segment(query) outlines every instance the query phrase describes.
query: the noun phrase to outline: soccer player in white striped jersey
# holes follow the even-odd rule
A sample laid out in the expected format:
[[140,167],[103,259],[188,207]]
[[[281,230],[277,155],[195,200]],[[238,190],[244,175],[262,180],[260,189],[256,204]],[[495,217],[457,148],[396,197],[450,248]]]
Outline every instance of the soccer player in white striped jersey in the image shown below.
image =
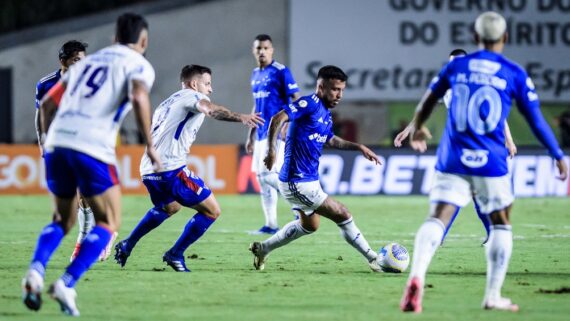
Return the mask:
[[163,162],[162,171],[154,173],[151,161],[146,155],[141,159],[140,173],[154,205],[139,222],[128,238],[117,243],[115,257],[117,263],[124,267],[131,252],[139,240],[183,207],[191,208],[198,211],[188,222],[178,240],[163,256],[163,261],[177,272],[190,272],[185,263],[184,252],[187,248],[201,237],[220,215],[220,207],[212,192],[201,179],[186,167],[188,153],[206,116],[219,120],[233,122],[240,122],[249,127],[256,127],[264,123],[259,113],[245,114],[234,113],[225,107],[211,103],[209,96],[212,92],[211,70],[207,67],[196,65],[189,65],[182,69],[180,77],[182,89],[173,94],[159,105],[154,114],[151,128],[154,145]]
[[152,144],[150,133],[150,106],[149,93],[155,78],[154,69],[144,57],[148,42],[148,24],[142,16],[134,14],[123,14],[117,20],[115,38],[116,44],[102,49],[75,64],[47,94],[40,105],[42,140],[45,152],[46,180],[55,205],[53,221],[42,230],[28,270],[22,282],[24,304],[31,310],[39,310],[41,306],[41,296],[47,264],[64,237],[75,224],[77,204],[77,188],[82,194],[93,211],[96,224],[82,242],[78,255],[68,266],[63,274],[49,287],[48,294],[59,303],[62,313],[73,316],[79,316],[76,300],[75,284],[97,259],[120,225],[121,207],[121,193],[117,175],[115,148],[117,134],[122,121],[130,109],[134,109],[139,128],[147,145],[146,152],[157,171],[160,167],[160,160]]

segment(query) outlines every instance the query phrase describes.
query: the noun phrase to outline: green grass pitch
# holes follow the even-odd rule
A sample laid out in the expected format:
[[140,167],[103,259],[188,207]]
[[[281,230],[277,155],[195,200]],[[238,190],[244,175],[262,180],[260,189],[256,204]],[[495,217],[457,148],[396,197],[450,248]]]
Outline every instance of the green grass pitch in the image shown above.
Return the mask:
[[[443,247],[438,250],[428,273],[424,301],[424,312],[420,315],[402,314],[398,307],[407,274],[375,274],[370,272],[363,258],[342,239],[335,225],[326,219],[322,219],[320,230],[272,253],[263,272],[253,270],[248,244],[264,237],[247,235],[246,231],[259,228],[263,222],[258,196],[218,196],[223,214],[202,239],[188,249],[186,256],[195,254],[197,258],[186,260],[192,273],[176,273],[162,263],[162,255],[175,241],[192,212],[186,208],[140,241],[123,271],[111,260],[96,264],[77,285],[78,305],[84,320],[328,320],[568,320],[570,313],[570,293],[554,294],[544,292],[570,286],[570,199],[520,199],[515,202],[512,219],[514,228],[514,251],[503,293],[521,306],[520,313],[485,311],[480,308],[485,282],[485,266],[484,251],[480,244],[484,232],[470,205],[462,212]],[[38,313],[28,311],[21,302],[20,282],[29,262],[39,231],[50,220],[51,202],[47,196],[1,196],[0,251],[0,320],[62,320],[57,303],[44,296],[44,304]],[[377,249],[391,241],[399,242],[412,251],[414,234],[427,215],[428,201],[426,197],[338,197],[352,212],[358,225],[372,246]],[[119,238],[126,237],[151,204],[147,197],[124,196],[123,201],[123,222]],[[75,230],[67,236],[53,257],[46,276],[46,287],[59,276],[68,262],[76,236]],[[294,218],[285,203],[280,200],[279,219],[281,225]]]

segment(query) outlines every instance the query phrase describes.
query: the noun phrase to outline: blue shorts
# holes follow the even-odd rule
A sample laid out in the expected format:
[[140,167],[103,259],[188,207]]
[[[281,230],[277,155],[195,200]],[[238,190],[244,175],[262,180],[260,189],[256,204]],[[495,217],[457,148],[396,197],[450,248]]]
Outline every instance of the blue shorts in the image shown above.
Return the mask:
[[65,198],[72,198],[77,192],[78,187],[82,195],[89,197],[101,194],[109,188],[119,183],[116,167],[96,159],[86,154],[71,149],[56,147],[53,151],[45,154],[46,176],[47,183],[49,191],[58,197]]
[[175,170],[165,172],[143,175],[142,180],[150,195],[152,203],[158,207],[162,207],[175,201],[186,207],[191,207],[200,203],[209,197],[212,192],[205,184],[202,179],[197,176],[191,171],[184,166]]

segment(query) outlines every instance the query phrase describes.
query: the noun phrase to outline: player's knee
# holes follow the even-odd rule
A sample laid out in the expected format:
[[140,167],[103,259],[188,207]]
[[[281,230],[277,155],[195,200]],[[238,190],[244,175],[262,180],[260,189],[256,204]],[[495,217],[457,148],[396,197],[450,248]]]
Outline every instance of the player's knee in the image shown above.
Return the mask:
[[210,207],[206,212],[205,210],[203,214],[204,214],[210,218],[216,220],[221,214],[221,210],[219,206],[219,205],[215,204],[217,205]]
[[163,209],[167,214],[167,215],[171,216],[179,212],[182,207],[179,203],[175,202],[174,202],[164,206]]

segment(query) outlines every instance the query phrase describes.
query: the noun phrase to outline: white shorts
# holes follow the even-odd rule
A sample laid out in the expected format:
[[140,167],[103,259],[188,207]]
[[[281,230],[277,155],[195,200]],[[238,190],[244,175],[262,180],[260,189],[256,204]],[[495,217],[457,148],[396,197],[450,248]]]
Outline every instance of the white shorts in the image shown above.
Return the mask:
[[263,161],[267,155],[268,149],[268,138],[260,141],[255,141],[254,146],[254,150],[252,160],[252,164],[251,171],[259,175],[268,172],[274,172],[279,173],[280,170],[284,161],[284,147],[285,143],[281,140],[277,138],[276,149],[276,160],[271,171],[267,169]]
[[511,178],[509,174],[499,177],[483,177],[453,174],[436,171],[430,193],[430,200],[432,203],[437,202],[443,202],[453,204],[460,207],[464,207],[474,198],[480,208],[481,213],[485,214],[489,214],[495,211],[503,209],[512,204],[514,200],[514,196],[512,190]]
[[311,215],[319,207],[320,207],[328,196],[323,190],[319,181],[303,182],[283,182],[279,181],[279,190],[282,196],[290,203],[293,210],[300,210],[306,215]]

